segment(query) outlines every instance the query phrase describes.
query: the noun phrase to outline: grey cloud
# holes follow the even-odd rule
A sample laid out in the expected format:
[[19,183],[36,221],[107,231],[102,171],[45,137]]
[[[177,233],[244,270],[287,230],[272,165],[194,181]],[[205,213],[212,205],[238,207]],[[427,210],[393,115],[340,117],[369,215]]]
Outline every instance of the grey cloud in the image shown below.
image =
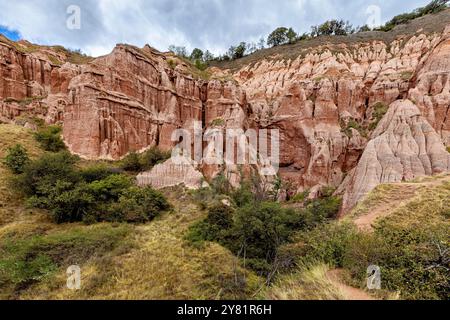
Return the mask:
[[[223,53],[228,47],[241,41],[255,41],[279,26],[291,26],[301,33],[309,30],[311,26],[332,18],[340,18],[351,21],[355,25],[364,25],[367,19],[366,10],[369,5],[380,5],[383,20],[385,21],[394,15],[425,5],[428,0],[373,0],[369,1],[361,0],[283,0],[279,1],[265,0],[138,0],[131,1],[123,0],[44,0],[38,1],[28,0],[0,1],[0,24],[19,31],[25,39],[42,44],[59,44],[72,48],[79,48],[90,54],[97,55],[104,54],[110,51],[116,43],[125,42],[141,46],[147,43],[163,51],[171,44],[184,45],[190,49],[197,47]],[[80,5],[82,16],[82,30],[70,30],[66,28],[67,10],[68,5]]]

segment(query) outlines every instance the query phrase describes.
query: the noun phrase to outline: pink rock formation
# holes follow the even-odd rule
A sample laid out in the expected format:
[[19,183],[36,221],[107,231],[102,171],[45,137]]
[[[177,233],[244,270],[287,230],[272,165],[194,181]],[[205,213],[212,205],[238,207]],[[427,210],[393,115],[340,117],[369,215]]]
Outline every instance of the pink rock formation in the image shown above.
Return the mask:
[[[281,136],[281,177],[292,184],[291,193],[308,189],[319,190],[322,185],[347,186],[349,191],[345,196],[345,210],[353,205],[378,183],[409,179],[418,175],[431,174],[447,169],[442,141],[448,146],[450,141],[450,27],[441,33],[402,36],[391,43],[376,41],[337,45],[324,45],[299,52],[298,58],[271,57],[246,65],[236,72],[212,68],[212,79],[233,77],[235,81],[204,80],[194,77],[191,67],[172,55],[161,53],[147,46],[142,49],[126,45],[118,45],[111,54],[77,65],[68,62],[68,54],[53,47],[40,47],[24,42],[16,43],[0,38],[0,122],[12,121],[24,115],[38,116],[50,123],[62,123],[65,142],[72,152],[89,159],[119,159],[131,151],[139,151],[155,145],[169,151],[176,143],[170,139],[174,130],[180,128],[193,130],[195,121],[202,123],[203,131],[211,127],[250,129],[279,129]],[[240,182],[239,166],[201,165],[199,170],[210,178],[224,170],[235,185]],[[380,115],[376,105],[392,106],[385,118],[378,124]],[[392,164],[376,156],[391,154]],[[161,176],[165,169],[156,169],[159,173],[149,179]],[[245,167],[247,172],[257,168]]]
[[343,201],[343,212],[347,211],[356,205],[358,201],[380,184],[407,181],[421,176],[437,174],[450,170],[450,155],[446,150],[439,136],[421,113],[418,107],[408,100],[400,100],[393,103],[373,134],[373,139],[368,143],[356,168],[346,182],[346,190]]

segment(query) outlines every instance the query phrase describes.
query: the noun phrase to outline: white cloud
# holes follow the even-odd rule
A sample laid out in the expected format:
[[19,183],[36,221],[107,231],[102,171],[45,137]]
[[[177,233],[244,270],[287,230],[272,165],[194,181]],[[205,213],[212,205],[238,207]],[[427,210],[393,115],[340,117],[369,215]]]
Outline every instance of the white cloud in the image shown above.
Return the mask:
[[[311,26],[332,18],[340,18],[351,21],[355,25],[365,24],[367,17],[365,13],[367,7],[372,4],[379,5],[382,10],[382,17],[385,21],[396,14],[406,12],[430,2],[426,0],[399,1],[395,0],[372,0],[370,4],[365,0],[284,0],[280,1],[264,0],[136,0],[132,1],[122,0],[17,0],[0,2],[0,24],[19,31],[24,39],[41,44],[60,44],[73,49],[79,48],[89,54],[96,56],[108,53],[116,44],[125,42],[140,46],[147,43],[161,50],[165,50],[171,44],[182,45],[192,49],[197,46],[217,53],[226,51],[228,47],[241,41],[257,41],[261,36],[265,36],[277,26],[291,26],[300,32],[309,31]],[[70,30],[66,28],[67,7],[74,4],[80,6],[82,15],[81,30]]]

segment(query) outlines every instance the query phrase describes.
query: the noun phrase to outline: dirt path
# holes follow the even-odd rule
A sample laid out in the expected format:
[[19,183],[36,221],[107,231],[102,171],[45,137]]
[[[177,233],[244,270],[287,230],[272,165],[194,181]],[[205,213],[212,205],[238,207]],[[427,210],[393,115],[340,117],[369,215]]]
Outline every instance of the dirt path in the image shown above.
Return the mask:
[[439,186],[446,182],[450,181],[450,174],[445,174],[438,177],[425,177],[423,181],[415,182],[404,182],[391,185],[401,187],[399,191],[393,194],[388,195],[384,198],[385,202],[376,205],[368,214],[354,218],[354,222],[360,231],[367,232],[373,232],[373,225],[377,220],[388,216],[396,209],[405,204],[405,201],[409,201],[416,196],[418,189],[422,187],[427,187],[431,188]]
[[346,285],[342,280],[342,276],[343,270],[339,269],[334,269],[336,270],[331,270],[327,272],[327,277],[332,284],[341,292],[345,300],[377,300],[371,296],[363,290]]
[[374,232],[373,224],[379,219],[389,216],[392,211],[402,205],[403,201],[408,200],[412,198],[416,195],[417,188],[424,184],[401,184],[405,187],[400,193],[395,196],[397,197],[387,198],[386,202],[379,205],[367,214],[356,218],[354,222],[360,231],[367,232]]

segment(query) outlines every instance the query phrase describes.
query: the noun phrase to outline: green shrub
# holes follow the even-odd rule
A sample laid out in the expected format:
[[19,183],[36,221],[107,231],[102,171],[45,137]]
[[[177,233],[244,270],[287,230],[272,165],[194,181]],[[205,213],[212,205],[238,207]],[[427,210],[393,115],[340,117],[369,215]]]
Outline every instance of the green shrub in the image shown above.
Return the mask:
[[240,187],[231,192],[231,197],[234,203],[237,207],[243,207],[254,202],[255,200],[255,196],[252,190],[251,184],[247,182],[243,182]]
[[109,215],[104,220],[117,221],[123,221],[135,223],[144,223],[152,220],[162,212],[170,209],[170,205],[162,194],[150,187],[143,188],[131,187],[124,192],[117,202],[116,202],[111,205]]
[[24,168],[23,174],[16,179],[15,182],[16,187],[27,196],[45,196],[51,193],[57,182],[60,181],[73,185],[80,181],[80,178],[75,169],[75,163],[78,159],[67,152],[60,152],[62,153],[50,154],[46,154],[37,160],[30,163]]
[[22,174],[26,166],[29,162],[30,160],[28,156],[28,154],[26,150],[22,145],[18,144],[10,148],[8,148],[7,155],[4,160],[4,164],[15,174]]
[[92,223],[98,221],[118,221],[145,222],[154,218],[159,212],[168,208],[168,204],[165,198],[159,193],[149,188],[141,189],[135,187],[131,178],[123,174],[116,173],[114,169],[110,169],[104,166],[95,166],[83,169],[77,169],[75,165],[77,158],[72,156],[67,152],[46,154],[39,159],[31,162],[26,166],[23,173],[15,178],[15,187],[27,197],[27,202],[29,206],[48,210],[56,223],[62,223],[83,221],[87,223]]
[[307,190],[306,191],[296,194],[290,201],[294,203],[304,203],[307,199],[311,191]]
[[305,214],[306,223],[309,227],[313,227],[326,221],[336,217],[339,212],[342,202],[341,198],[328,195],[328,196],[310,201],[306,205],[304,216]]
[[130,178],[125,175],[118,174],[114,175],[111,175],[101,180],[95,181],[89,184],[88,189],[90,194],[94,197],[96,201],[101,202],[106,202],[117,201],[123,193],[127,190],[132,186],[132,182]]
[[151,148],[142,154],[139,161],[140,161],[141,166],[142,170],[150,170],[156,165],[166,161],[167,160],[171,157],[171,153],[169,152],[165,152],[161,151],[158,147],[151,147]]
[[[228,247],[236,254],[249,259],[261,260],[262,264],[258,266],[264,267],[273,262],[276,256],[279,246],[289,241],[293,233],[299,226],[299,216],[294,210],[282,208],[280,204],[267,202],[254,205],[249,205],[243,208],[237,210],[233,226],[230,232],[231,235],[228,241]],[[270,272],[265,268],[261,269],[255,268],[261,272]]]
[[215,241],[224,244],[229,232],[233,225],[233,220],[234,210],[228,206],[218,203],[209,208],[208,217],[204,220],[197,223],[191,227],[186,237],[188,241],[190,241],[194,243],[198,242],[209,241]]
[[142,154],[137,154],[139,153],[133,152],[129,153],[122,161],[121,168],[126,171],[133,172],[137,172],[150,170],[156,165],[165,161],[170,158],[171,154],[170,152],[165,152],[161,151],[158,147],[153,147],[148,150]]
[[371,131],[376,129],[378,125],[383,118],[387,112],[389,108],[387,105],[381,102],[377,102],[373,107],[372,121],[369,126],[369,128]]
[[109,225],[100,225],[91,227],[79,227],[54,234],[34,236],[30,238],[17,239],[13,238],[8,238],[4,240],[0,246],[0,286],[3,289],[10,286],[13,290],[21,290],[36,282],[41,281],[51,276],[61,267],[66,268],[71,265],[86,263],[89,259],[103,256],[118,247],[131,230],[126,226],[113,227]]
[[343,267],[344,256],[349,245],[358,234],[356,227],[352,224],[347,224],[327,223],[318,226],[315,228],[302,232],[298,234],[298,242],[302,244],[300,256],[301,256],[301,262],[307,265],[315,262],[320,261],[334,267]]
[[357,122],[356,120],[352,119],[350,119],[346,125],[344,121],[341,121],[341,127],[343,132],[350,138],[354,137],[353,136],[351,128],[352,129],[354,129],[359,132],[361,136],[365,137],[367,136],[367,132],[366,131],[362,126],[362,125]]
[[429,228],[415,227],[398,230],[386,224],[378,228],[374,234],[361,234],[349,243],[344,255],[343,265],[360,284],[365,284],[367,266],[376,265],[381,268],[382,288],[394,292],[400,292],[402,298],[415,300],[430,299],[448,299],[450,292],[448,284],[448,267],[449,269],[448,255],[442,254],[448,246],[448,227],[440,225]]
[[384,31],[388,31],[392,30],[395,26],[403,24],[409,23],[410,21],[428,14],[434,14],[442,11],[448,8],[448,0],[434,0],[424,7],[419,8],[411,12],[398,15],[393,18],[383,26],[377,30]]
[[120,169],[111,168],[103,164],[99,164],[97,165],[93,165],[86,168],[81,169],[80,174],[82,179],[88,183],[105,179],[112,175],[120,173]]
[[65,145],[63,141],[60,136],[62,131],[61,127],[57,126],[47,126],[49,127],[42,128],[37,132],[35,134],[35,138],[40,145],[42,149],[46,151],[53,152],[58,152],[65,149]]

